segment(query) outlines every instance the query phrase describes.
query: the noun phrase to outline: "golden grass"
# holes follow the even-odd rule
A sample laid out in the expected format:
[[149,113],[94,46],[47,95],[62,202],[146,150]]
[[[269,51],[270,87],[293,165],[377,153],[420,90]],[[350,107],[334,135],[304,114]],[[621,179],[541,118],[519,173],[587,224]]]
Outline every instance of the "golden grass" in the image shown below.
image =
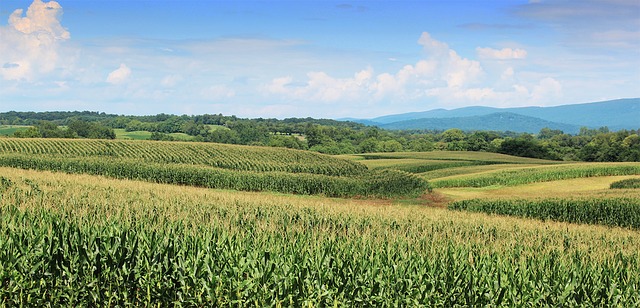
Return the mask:
[[436,191],[454,200],[472,199],[479,198],[560,198],[587,197],[599,198],[606,197],[635,197],[640,198],[640,190],[622,190],[618,191],[609,189],[609,185],[616,181],[637,177],[638,176],[608,176],[604,177],[597,177],[573,179],[557,181],[536,183],[507,187],[494,186],[479,188],[445,188],[437,189]]
[[506,169],[514,169],[532,167],[542,166],[543,165],[535,164],[494,164],[490,165],[479,165],[471,166],[440,169],[432,171],[422,173],[418,174],[428,180],[432,180],[456,176],[461,176],[505,170]]

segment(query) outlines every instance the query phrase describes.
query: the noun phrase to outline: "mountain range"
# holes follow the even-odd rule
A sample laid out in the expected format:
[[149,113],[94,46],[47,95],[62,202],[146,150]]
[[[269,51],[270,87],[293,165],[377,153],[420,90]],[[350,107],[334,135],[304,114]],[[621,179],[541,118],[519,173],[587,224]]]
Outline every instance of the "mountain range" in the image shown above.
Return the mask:
[[388,115],[370,119],[342,119],[387,129],[420,129],[443,130],[454,128],[470,131],[477,130],[508,131],[518,132],[537,133],[543,128],[558,129],[568,133],[578,133],[581,127],[596,128],[605,126],[612,130],[631,129],[640,129],[640,98],[631,98],[580,104],[563,105],[550,107],[529,107],[499,108],[479,106],[474,106],[448,110],[444,109],[436,109],[428,111]]

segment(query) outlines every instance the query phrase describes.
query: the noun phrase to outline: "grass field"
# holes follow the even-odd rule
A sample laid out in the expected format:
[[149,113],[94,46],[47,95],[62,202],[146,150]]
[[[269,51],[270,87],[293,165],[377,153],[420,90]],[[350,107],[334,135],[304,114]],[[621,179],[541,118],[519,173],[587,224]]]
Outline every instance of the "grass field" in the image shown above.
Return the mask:
[[12,136],[16,131],[20,131],[28,129],[31,126],[15,125],[0,125],[0,136]]
[[[151,132],[147,131],[134,131],[128,132],[124,129],[113,129],[116,134],[116,139],[127,140],[149,140],[152,134]],[[172,136],[175,140],[184,141],[190,141],[194,139],[194,137],[183,133],[172,133],[167,135]]]
[[[94,158],[115,164],[108,170],[117,170],[119,159],[134,160],[155,174],[178,162],[188,174],[198,174],[188,168],[209,168],[224,155],[238,167],[264,174],[263,168],[287,168],[305,163],[321,177],[323,172],[385,172],[389,169],[414,171],[411,177],[428,178],[436,188],[418,198],[387,197],[379,199],[343,198],[213,189],[143,182],[84,174],[71,174],[0,167],[0,304],[7,306],[168,306],[418,306],[599,306],[632,307],[640,305],[640,204],[640,189],[626,188],[611,189],[610,184],[639,177],[640,163],[604,164],[567,163],[519,158],[489,153],[442,152],[377,154],[342,156],[350,161],[304,152],[265,148],[189,143],[118,141],[70,144],[57,140],[35,140],[31,144],[0,138],[0,150],[5,161],[14,156],[31,163],[33,157],[53,157],[75,168]],[[455,180],[459,187],[443,187]],[[389,186],[384,180],[377,187]]]

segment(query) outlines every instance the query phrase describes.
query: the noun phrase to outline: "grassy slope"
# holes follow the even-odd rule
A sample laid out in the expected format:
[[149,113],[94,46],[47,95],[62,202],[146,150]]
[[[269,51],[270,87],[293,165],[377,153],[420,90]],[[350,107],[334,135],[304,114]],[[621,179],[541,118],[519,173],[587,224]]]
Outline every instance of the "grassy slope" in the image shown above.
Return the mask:
[[437,189],[438,192],[454,200],[474,199],[478,198],[487,199],[499,198],[499,199],[522,198],[530,199],[535,198],[550,198],[548,197],[561,198],[586,197],[593,198],[628,197],[633,197],[640,198],[640,190],[623,189],[619,190],[613,190],[609,188],[610,184],[620,180],[638,177],[636,176],[607,176],[603,177],[597,177],[583,178],[527,184],[508,187],[496,186],[480,188],[462,187],[464,188],[443,188]]

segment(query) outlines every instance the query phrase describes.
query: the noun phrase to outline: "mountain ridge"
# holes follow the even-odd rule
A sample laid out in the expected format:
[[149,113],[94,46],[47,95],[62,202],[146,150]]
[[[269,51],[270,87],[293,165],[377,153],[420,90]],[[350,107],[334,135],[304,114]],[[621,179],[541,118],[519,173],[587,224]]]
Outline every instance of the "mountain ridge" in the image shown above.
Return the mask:
[[521,133],[530,132],[539,132],[542,128],[546,128],[561,130],[567,133],[576,133],[580,131],[580,126],[570,124],[560,123],[542,120],[538,118],[521,115],[509,112],[497,112],[486,115],[463,117],[441,118],[426,118],[396,122],[380,125],[381,128],[388,129],[422,129],[443,130],[456,128],[467,131],[479,130],[486,131],[509,131]]
[[[578,104],[573,104],[545,107],[534,106],[522,107],[501,108],[481,106],[471,106],[447,110],[442,108],[426,111],[387,115],[369,119],[350,119],[348,120],[368,125],[374,125],[382,128],[395,129],[399,127],[412,127],[412,129],[446,129],[452,125],[446,124],[452,122],[459,123],[468,128],[465,130],[484,130],[483,125],[473,126],[466,125],[469,121],[479,123],[475,117],[487,116],[495,114],[509,113],[527,117],[523,119],[529,123],[531,128],[547,123],[554,126],[549,128],[562,130],[566,132],[576,132],[581,127],[597,128],[606,126],[613,130],[630,129],[640,129],[640,98],[627,98],[613,100]],[[485,118],[484,120],[495,120],[500,118],[495,116]],[[514,126],[510,131],[518,131],[520,128]],[[534,118],[539,120],[537,124],[533,125]],[[532,133],[537,133],[537,131],[522,131]],[[500,126],[506,123],[501,123],[493,126]],[[464,118],[468,118],[466,122],[462,120]],[[428,122],[424,119],[433,119]],[[406,121],[415,121],[410,124]],[[420,127],[419,123],[425,124]],[[442,125],[434,125],[438,123]]]

